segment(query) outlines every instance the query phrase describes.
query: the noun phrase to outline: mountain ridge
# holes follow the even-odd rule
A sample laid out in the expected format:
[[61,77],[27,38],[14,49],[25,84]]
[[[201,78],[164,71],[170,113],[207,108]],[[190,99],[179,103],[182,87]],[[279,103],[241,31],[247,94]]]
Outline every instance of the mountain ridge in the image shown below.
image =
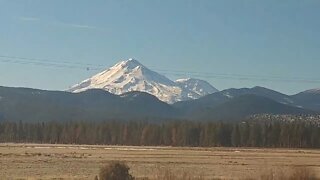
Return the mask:
[[[238,95],[231,98],[219,92],[205,96],[199,99],[180,102],[171,105],[159,100],[159,99],[149,93],[134,91],[125,93],[120,95],[116,95],[100,89],[90,89],[83,92],[75,93],[60,91],[51,91],[27,88],[13,88],[0,86],[0,120],[11,121],[42,122],[45,121],[96,121],[119,120],[144,120],[160,122],[174,119],[179,120],[197,120],[206,121],[229,120],[236,121],[248,116],[259,114],[317,114],[317,112],[303,108],[282,103],[270,98],[255,94],[246,94],[242,91],[238,92]],[[302,95],[300,101],[308,105],[312,106],[314,102],[311,96],[306,99]],[[245,91],[251,92],[246,89]]]
[[[50,91],[27,88],[19,88],[1,87],[0,85],[0,96],[3,97],[0,101],[0,114],[3,119],[11,121],[25,121],[30,122],[53,121],[77,121],[81,120],[88,121],[119,120],[125,120],[162,119],[174,117],[176,112],[173,107],[159,100],[155,97],[146,93],[140,92],[127,92],[130,93],[138,93],[140,97],[133,99],[129,97],[123,97],[98,89],[91,89],[83,92],[75,93],[60,91]],[[146,103],[149,106],[145,106]]]
[[213,108],[237,97],[245,95],[254,95],[264,97],[273,100],[282,104],[291,106],[320,112],[320,94],[314,93],[307,93],[310,91],[306,91],[293,95],[288,95],[263,87],[256,86],[252,88],[238,88],[240,89],[232,88],[224,90],[196,99],[192,101],[184,101],[178,102],[173,104],[174,107],[181,109],[185,109],[191,112],[198,111],[200,109]]
[[211,118],[211,119],[227,121],[236,121],[234,120],[245,118],[251,115],[264,114],[275,114],[279,115],[290,114],[294,115],[307,114],[317,114],[313,111],[304,109],[298,107],[287,105],[276,101],[270,98],[259,96],[252,94],[244,94],[246,95],[241,95],[231,99],[216,106],[211,108],[206,108],[198,109],[192,112],[193,113],[186,116],[194,116],[190,118],[196,119],[197,118],[201,120]]

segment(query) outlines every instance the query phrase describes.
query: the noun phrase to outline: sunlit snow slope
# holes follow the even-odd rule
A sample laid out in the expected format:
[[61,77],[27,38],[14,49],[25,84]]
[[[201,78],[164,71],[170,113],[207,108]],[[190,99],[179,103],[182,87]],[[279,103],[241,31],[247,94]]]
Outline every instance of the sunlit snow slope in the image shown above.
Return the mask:
[[185,100],[196,99],[202,96],[216,92],[218,90],[205,81],[194,79],[182,79],[175,82],[162,75],[159,74],[149,69],[134,59],[128,59],[130,60],[119,62],[114,66],[80,83],[75,85],[68,90],[76,93],[91,89],[103,89],[117,95],[132,91],[140,91],[149,93],[155,96],[161,100],[168,103],[172,103]]

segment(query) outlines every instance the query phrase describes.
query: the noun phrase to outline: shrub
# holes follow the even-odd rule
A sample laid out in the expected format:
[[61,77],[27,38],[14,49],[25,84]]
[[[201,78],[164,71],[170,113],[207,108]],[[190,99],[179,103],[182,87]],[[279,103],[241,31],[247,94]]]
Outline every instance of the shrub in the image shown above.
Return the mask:
[[107,165],[101,168],[99,174],[99,180],[134,180],[134,177],[129,173],[129,169],[130,169],[125,163],[119,162],[112,162]]

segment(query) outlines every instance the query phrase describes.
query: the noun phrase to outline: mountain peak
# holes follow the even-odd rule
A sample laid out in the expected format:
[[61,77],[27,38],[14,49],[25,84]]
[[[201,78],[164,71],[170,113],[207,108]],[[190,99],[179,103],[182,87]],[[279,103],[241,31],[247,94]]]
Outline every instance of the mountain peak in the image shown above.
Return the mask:
[[127,64],[140,65],[142,65],[139,61],[133,58],[130,58],[124,62]]
[[211,85],[211,84],[206,81],[198,79],[190,78],[186,78],[184,79],[179,79],[175,81],[178,84],[184,88],[188,89],[198,94],[200,98],[202,96],[203,96],[217,92],[219,91]]
[[179,101],[195,99],[213,92],[218,91],[208,83],[204,81],[200,80],[193,79],[189,79],[185,81],[175,82],[160,74],[149,69],[143,65],[137,60],[133,58],[129,59],[118,63],[116,65],[104,71],[99,73],[88,79],[76,85],[71,87],[70,92],[78,92],[85,91],[89,89],[102,89],[118,95],[129,92],[136,91],[145,92],[155,96],[159,99],[165,102],[169,103],[173,103]]
[[267,88],[260,86],[255,86],[251,89],[267,89]]
[[112,69],[119,68],[124,68],[133,69],[137,67],[144,67],[139,61],[133,58],[129,58],[128,60],[122,61],[118,63],[114,66],[113,65]]

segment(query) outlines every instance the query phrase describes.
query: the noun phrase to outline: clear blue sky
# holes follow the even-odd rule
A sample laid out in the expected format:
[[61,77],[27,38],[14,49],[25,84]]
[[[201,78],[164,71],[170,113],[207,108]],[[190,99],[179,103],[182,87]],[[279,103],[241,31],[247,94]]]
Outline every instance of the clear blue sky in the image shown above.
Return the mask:
[[[44,59],[99,65],[110,66],[121,60],[133,57],[152,69],[167,70],[162,72],[172,79],[179,78],[183,74],[207,80],[218,89],[263,86],[277,90],[284,93],[293,94],[307,89],[320,87],[320,0],[314,0],[203,0],[50,0],[0,0],[0,55]],[[84,68],[68,68],[50,67],[18,63],[6,63],[7,58],[0,57],[0,86],[20,86],[46,89],[63,90],[74,84],[100,71],[94,70],[88,71]]]

